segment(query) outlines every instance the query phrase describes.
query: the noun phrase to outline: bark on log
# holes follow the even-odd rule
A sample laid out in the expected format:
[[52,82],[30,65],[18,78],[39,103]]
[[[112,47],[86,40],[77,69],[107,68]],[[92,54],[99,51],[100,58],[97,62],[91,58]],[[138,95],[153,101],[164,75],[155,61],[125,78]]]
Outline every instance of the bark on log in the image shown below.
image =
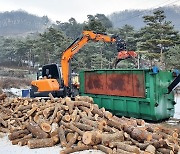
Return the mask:
[[156,150],[164,154],[173,154],[174,152],[172,150],[164,148],[159,148]]
[[5,122],[0,116],[0,124],[1,124],[5,127],[9,126],[8,125],[6,120]]
[[76,141],[78,137],[78,133],[76,132],[75,132],[71,140],[67,143],[66,148],[71,147]]
[[83,135],[84,132],[82,131],[71,123],[66,123],[63,121],[61,121],[61,125],[62,124],[66,127],[78,133],[78,134]]
[[122,150],[123,149],[117,149],[116,152],[112,153],[115,154],[136,154],[131,152],[130,152]]
[[93,147],[92,146],[82,145],[81,146],[77,146],[64,149],[65,150],[60,151],[60,154],[69,154],[75,152],[86,150],[93,149]]
[[43,139],[30,139],[27,144],[30,149],[39,148],[46,147],[50,147],[54,146],[56,142],[55,142],[53,138],[45,138]]
[[30,133],[27,129],[23,130],[20,130],[16,132],[14,132],[8,135],[9,140],[14,140],[20,138],[21,138],[22,134],[25,136],[26,135]]
[[3,94],[0,94],[0,100],[4,100],[7,96],[4,92]]
[[83,135],[82,140],[84,144],[89,145],[96,145],[100,143],[101,143],[102,139],[102,134],[98,131],[86,131]]
[[51,125],[53,121],[57,114],[59,108],[57,104],[56,105],[54,111],[51,117],[50,118],[50,123]]
[[147,152],[151,154],[155,154],[156,148],[152,145],[148,145],[146,149],[144,150]]
[[64,129],[63,125],[61,125],[58,130],[58,134],[60,139],[61,146],[65,147],[67,145],[67,141],[66,141]]
[[96,145],[97,149],[102,151],[107,154],[112,154],[113,153],[112,149],[103,145],[97,145],[97,147]]
[[76,96],[75,99],[75,101],[82,101],[87,102],[93,104],[94,102],[93,103],[93,98],[88,96]]
[[137,126],[136,129],[135,127],[131,133],[131,137],[136,140],[140,142],[149,141],[153,140],[152,139],[152,134],[151,134],[145,130],[141,129],[140,130]]
[[79,122],[74,122],[73,124],[80,129],[84,131],[91,131],[95,128],[91,126],[86,124],[83,124]]
[[33,135],[34,136],[39,139],[47,138],[48,136],[48,134],[41,129],[38,124],[33,121],[32,121],[28,123],[26,127],[27,127],[27,128]]
[[118,140],[120,142],[124,141],[124,136],[123,131],[118,131],[118,132],[111,134],[107,134],[103,133],[102,136],[102,144],[108,146],[109,145],[111,141],[114,141]]
[[128,145],[121,142],[111,142],[110,145],[110,147],[118,147],[116,148],[121,149],[125,151],[134,153],[139,154],[140,153],[140,149],[135,146]]
[[67,100],[66,103],[67,107],[68,105],[69,110],[69,114],[72,114],[73,113],[74,103],[73,101],[69,100]]
[[78,111],[77,108],[72,112],[71,118],[73,122],[74,121],[76,120]]

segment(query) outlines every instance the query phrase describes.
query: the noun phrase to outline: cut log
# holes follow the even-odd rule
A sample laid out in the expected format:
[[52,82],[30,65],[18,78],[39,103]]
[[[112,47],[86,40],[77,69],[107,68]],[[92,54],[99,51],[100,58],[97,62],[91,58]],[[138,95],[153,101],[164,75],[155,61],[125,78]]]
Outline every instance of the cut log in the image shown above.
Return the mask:
[[98,131],[86,131],[83,135],[82,140],[84,144],[89,145],[96,145],[100,143],[101,143],[102,139],[102,134]]
[[[31,133],[26,129],[24,130],[20,130],[16,132],[14,132],[8,135],[9,140],[13,140],[23,137],[28,134]],[[23,134],[23,135],[22,136],[22,134]]]
[[61,124],[70,129],[78,133],[79,135],[83,135],[84,132],[82,131],[71,123],[66,123],[63,121],[61,121]]
[[71,147],[76,141],[78,137],[78,133],[76,131],[73,136],[69,142],[67,143],[66,148]]
[[69,122],[71,119],[71,117],[67,112],[62,118],[63,121]]
[[93,104],[94,102],[92,97],[86,96],[76,96],[75,99],[75,101],[82,101],[87,102]]
[[112,153],[115,154],[136,154],[131,152],[130,152],[122,150],[123,149],[117,149],[116,152]]
[[24,139],[31,139],[32,138],[32,134],[29,134],[23,137],[24,138],[20,138],[13,140],[12,141],[13,146],[14,145],[18,144],[18,142]]
[[43,114],[46,119],[51,115],[52,115],[55,107],[53,106],[54,107],[45,108],[47,109],[43,110]]
[[146,149],[144,150],[147,152],[151,154],[155,154],[156,150],[156,148],[152,145],[148,145]]
[[4,100],[7,96],[4,92],[3,94],[0,94],[0,100]]
[[103,133],[102,136],[102,144],[106,146],[107,146],[111,143],[110,142],[118,140],[120,142],[124,141],[124,135],[123,131],[118,131],[118,132],[111,134],[107,134]]
[[55,145],[55,142],[53,138],[46,138],[42,139],[30,139],[27,144],[30,149],[39,148],[47,147],[51,147]]
[[69,133],[71,132],[67,133],[66,138],[67,143],[68,142],[73,138],[74,134],[75,133]]
[[34,136],[39,139],[47,138],[48,136],[48,134],[41,129],[38,124],[33,121],[32,121],[28,123],[26,127],[27,127],[27,128],[33,135]]
[[164,154],[173,154],[174,152],[172,150],[164,148],[159,148],[156,150]]
[[9,126],[8,125],[6,120],[5,122],[0,116],[0,124],[1,124],[5,127]]
[[150,143],[140,143],[137,141],[131,138],[130,137],[131,142],[142,150],[145,150],[146,149],[149,144],[150,146]]
[[61,120],[65,112],[64,110],[60,110],[62,111],[58,111],[57,114],[56,118],[53,120],[57,123],[59,123]]
[[93,149],[93,147],[91,146],[86,145],[82,145],[80,146],[70,147],[65,149],[61,151],[60,150],[60,154],[69,154],[75,152],[86,150]]
[[80,119],[82,120],[79,121],[81,121],[85,124],[89,125],[93,127],[98,128],[98,123],[95,121],[90,120],[84,117]]
[[56,104],[54,111],[51,117],[50,118],[50,123],[51,125],[53,121],[56,116],[59,109],[59,106]]
[[75,109],[72,113],[71,117],[72,121],[75,121],[76,120],[78,111],[76,107]]
[[112,149],[103,145],[98,145],[96,146],[98,151],[99,150],[100,150],[104,152],[104,153],[111,154],[113,153]]
[[69,110],[69,114],[72,114],[73,113],[74,103],[74,102],[70,100],[66,100],[66,105],[68,106]]
[[143,129],[141,129],[137,127],[136,128],[135,127],[131,133],[130,133],[132,138],[140,142],[149,141],[153,140],[152,139],[152,134],[151,134],[145,130]]
[[121,142],[111,142],[110,147],[118,147],[116,148],[121,149],[125,151],[134,153],[139,154],[140,153],[140,149],[135,146],[130,146],[132,145],[125,144]]
[[67,145],[67,141],[66,141],[64,129],[63,125],[61,125],[58,130],[58,133],[60,141],[62,147],[65,147]]
[[121,124],[116,121],[111,120],[107,120],[107,125],[111,126],[109,127],[114,127],[118,129],[118,130],[122,130]]
[[73,124],[80,129],[84,131],[91,131],[95,128],[91,126],[86,124],[83,124],[79,122],[74,122]]

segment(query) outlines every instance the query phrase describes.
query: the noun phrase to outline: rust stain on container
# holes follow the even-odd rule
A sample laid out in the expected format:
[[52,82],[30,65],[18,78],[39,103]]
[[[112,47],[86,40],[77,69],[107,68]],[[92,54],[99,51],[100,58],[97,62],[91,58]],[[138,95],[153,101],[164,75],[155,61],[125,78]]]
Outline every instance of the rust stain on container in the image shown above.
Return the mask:
[[104,94],[104,92],[106,89],[106,74],[89,73],[86,73],[85,76],[85,91],[86,93],[99,94]]
[[132,74],[107,74],[107,89],[106,94],[110,95],[123,96],[133,96],[132,81]]
[[112,95],[117,96],[121,96],[140,97],[145,97],[144,78],[144,73],[134,74],[136,73],[113,73],[109,74],[105,73],[99,74],[101,73],[87,72],[85,74],[85,91],[86,93],[97,94]]

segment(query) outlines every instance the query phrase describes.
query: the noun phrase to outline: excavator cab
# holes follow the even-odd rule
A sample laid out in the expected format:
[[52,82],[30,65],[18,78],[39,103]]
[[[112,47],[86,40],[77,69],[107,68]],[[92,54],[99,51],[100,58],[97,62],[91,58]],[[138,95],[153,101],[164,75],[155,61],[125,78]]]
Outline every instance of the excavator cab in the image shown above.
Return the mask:
[[31,86],[30,97],[47,97],[50,92],[54,97],[63,97],[64,95],[64,86],[61,75],[61,71],[58,65],[56,64],[47,64],[49,65],[44,65],[42,68],[42,70],[38,71],[40,73],[37,73],[37,80],[31,82]]

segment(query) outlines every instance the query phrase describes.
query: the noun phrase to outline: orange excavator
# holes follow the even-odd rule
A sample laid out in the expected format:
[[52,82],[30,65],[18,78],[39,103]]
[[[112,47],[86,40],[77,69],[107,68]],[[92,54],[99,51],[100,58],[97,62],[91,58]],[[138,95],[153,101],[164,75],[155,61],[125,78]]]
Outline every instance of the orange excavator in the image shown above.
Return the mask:
[[73,57],[84,45],[90,41],[92,41],[96,42],[101,41],[109,43],[116,43],[118,52],[118,56],[117,57],[113,63],[113,67],[116,67],[117,63],[122,60],[129,58],[134,58],[138,55],[133,51],[126,51],[126,45],[124,41],[117,36],[109,36],[105,34],[100,33],[96,33],[92,31],[83,31],[82,36],[81,38],[78,38],[63,52],[61,60],[61,69],[59,68],[57,64],[53,64],[45,65],[42,68],[42,72],[40,73],[42,77],[42,79],[37,78],[37,80],[32,81],[31,84],[30,96],[33,97],[47,97],[50,92],[54,97],[58,97],[73,96],[75,95],[77,86],[75,86],[72,82],[72,75],[71,70],[70,61]]

